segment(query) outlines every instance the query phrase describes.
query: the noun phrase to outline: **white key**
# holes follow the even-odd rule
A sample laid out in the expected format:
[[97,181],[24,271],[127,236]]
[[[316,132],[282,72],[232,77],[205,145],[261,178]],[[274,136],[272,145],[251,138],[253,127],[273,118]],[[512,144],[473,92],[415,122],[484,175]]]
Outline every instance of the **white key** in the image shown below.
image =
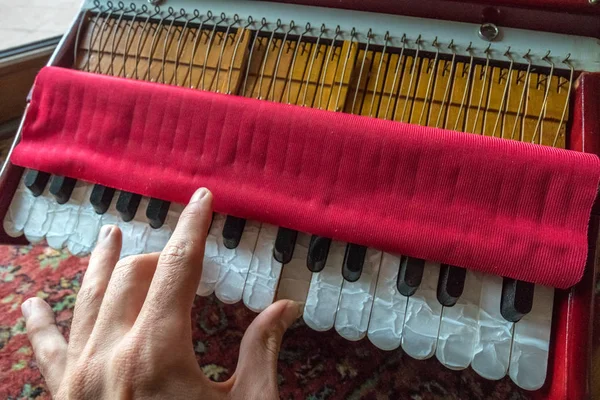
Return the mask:
[[220,266],[227,262],[226,258],[228,250],[223,243],[223,228],[226,220],[226,216],[222,214],[215,214],[206,240],[202,276],[197,291],[197,295],[202,296],[208,296],[213,293],[220,274]]
[[154,230],[151,226],[148,231],[148,235],[145,244],[144,253],[147,254],[162,251],[170,238],[177,225],[179,218],[184,207],[183,205],[176,203],[171,203],[164,223],[160,228]]
[[382,256],[382,252],[371,248],[368,248],[366,254],[362,272],[360,278],[355,282],[349,282],[344,280],[342,287],[335,323],[335,330],[343,337],[352,341],[356,341],[364,338],[367,332],[376,286],[378,274]]
[[215,295],[221,301],[227,304],[233,304],[239,302],[242,298],[246,280],[257,242],[261,225],[259,222],[247,220],[239,244],[234,250],[227,249],[227,254],[226,261],[220,268],[218,281],[215,288]]
[[474,356],[471,365],[476,372],[485,379],[496,380],[503,378],[507,372],[509,363],[510,351],[512,340],[512,330],[513,324],[502,317],[500,310],[503,277],[493,275],[485,274],[482,279],[481,295],[479,308],[478,327],[478,339],[475,344]]
[[16,190],[3,222],[3,228],[8,235],[12,237],[18,237],[22,236],[33,205],[35,200],[35,198],[29,189],[25,188],[24,179],[27,172],[26,170]]
[[463,292],[453,307],[443,307],[436,349],[436,356],[442,364],[451,369],[458,370],[467,368],[470,364],[473,358],[475,343],[477,340],[479,307],[481,288],[481,275],[470,270],[466,272]]
[[49,185],[47,185],[43,193],[39,196],[35,197],[29,213],[29,216],[25,225],[23,232],[28,241],[33,244],[36,244],[44,240],[52,222],[56,208],[58,205],[49,191]]
[[[149,201],[147,197],[142,197],[134,218],[128,222],[124,222],[120,216],[119,216],[117,224],[122,232],[123,241],[120,258],[124,258],[128,256],[143,254],[151,228],[145,214]],[[114,202],[116,203],[119,197],[115,197]]]
[[436,263],[426,262],[421,283],[415,294],[409,297],[407,306],[402,339],[402,347],[405,353],[416,359],[426,359],[431,357],[435,352],[437,341],[437,337],[441,318],[442,306],[437,299],[437,286],[440,269],[440,265]]
[[525,390],[537,390],[542,387],[546,379],[547,367],[551,329],[554,289],[536,284],[534,294],[533,303],[531,312],[525,315],[520,321],[515,324],[511,356],[509,370],[509,374],[513,382]]
[[393,350],[400,347],[408,298],[400,293],[397,288],[397,281],[400,268],[401,257],[388,253],[383,253],[370,321],[368,331],[368,338],[375,346],[383,350]]
[[276,291],[282,267],[282,264],[275,260],[273,256],[273,249],[278,231],[278,227],[268,224],[263,224],[259,233],[256,246],[250,266],[244,289],[243,298],[244,303],[251,311],[260,312],[272,304]]
[[335,321],[341,290],[343,283],[342,269],[345,253],[346,243],[332,240],[325,266],[321,272],[313,273],[305,305],[303,318],[306,324],[313,329],[317,331],[326,331],[333,328]]
[[84,200],[79,210],[76,226],[67,241],[67,247],[71,254],[82,257],[89,254],[95,246],[101,225],[102,220],[102,216],[96,213],[90,201],[90,196],[95,185],[88,183],[86,191],[84,195]]
[[292,258],[288,264],[284,265],[279,282],[279,285],[276,297],[277,300],[288,299],[304,304],[306,300],[310,284],[312,273],[307,266],[308,247],[311,239],[310,235],[299,232],[297,238]]
[[76,228],[78,220],[80,208],[86,199],[86,194],[89,183],[81,181],[77,181],[69,200],[64,204],[57,205],[55,211],[53,218],[47,233],[46,238],[49,246],[55,249],[61,249],[66,246],[69,238]]
[[120,217],[118,212],[116,208],[116,204],[121,191],[115,191],[115,192],[107,210],[102,216],[101,221],[101,226],[108,225],[114,225],[119,226]]

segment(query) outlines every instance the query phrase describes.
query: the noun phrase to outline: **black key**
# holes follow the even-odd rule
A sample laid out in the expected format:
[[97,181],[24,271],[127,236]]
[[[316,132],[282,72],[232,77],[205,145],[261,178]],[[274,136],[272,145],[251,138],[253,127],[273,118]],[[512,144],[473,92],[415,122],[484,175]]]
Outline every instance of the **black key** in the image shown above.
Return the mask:
[[171,203],[169,202],[154,198],[151,198],[148,204],[146,212],[146,216],[149,221],[150,226],[155,229],[159,229],[164,223]]
[[51,177],[49,191],[55,198],[58,204],[65,204],[70,198],[74,188],[77,181],[76,179],[62,176],[55,176],[57,175]]
[[25,176],[24,181],[25,186],[30,190],[35,197],[40,196],[43,192],[50,178],[50,174],[43,172],[35,170],[28,170]]
[[308,269],[313,272],[318,272],[322,271],[326,263],[330,246],[331,244],[331,239],[329,238],[313,235],[310,242],[308,250],[307,265]]
[[442,265],[440,271],[437,290],[437,299],[443,306],[450,307],[455,305],[458,299],[462,294],[464,287],[466,273],[466,269],[448,265]]
[[229,249],[233,249],[237,248],[241,239],[246,223],[246,219],[236,217],[228,215],[226,219],[223,229],[222,233],[225,247]]
[[138,208],[140,202],[142,197],[141,195],[122,191],[117,201],[116,208],[122,218],[124,222],[129,222],[134,218]]
[[518,322],[522,317],[530,312],[532,308],[535,284],[508,278],[504,278],[503,281],[501,301],[501,314],[508,322]]
[[355,282],[360,278],[362,271],[363,267],[367,249],[366,247],[354,244],[347,244],[342,270],[343,278],[350,282]]
[[298,232],[294,230],[289,229],[280,227],[277,235],[273,251],[274,258],[279,262],[283,264],[286,264],[290,262],[292,258],[296,240]]
[[90,196],[90,202],[94,209],[97,214],[105,214],[109,207],[111,203],[115,193],[115,189],[107,187],[102,185],[96,184],[94,187]]
[[411,257],[402,257],[397,282],[397,290],[403,295],[408,297],[413,295],[416,291],[421,283],[423,275],[425,260]]

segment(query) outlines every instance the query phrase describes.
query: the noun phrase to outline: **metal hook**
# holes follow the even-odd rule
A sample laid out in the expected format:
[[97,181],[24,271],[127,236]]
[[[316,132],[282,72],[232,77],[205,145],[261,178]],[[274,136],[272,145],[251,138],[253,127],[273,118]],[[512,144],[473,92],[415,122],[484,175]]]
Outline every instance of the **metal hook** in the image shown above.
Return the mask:
[[[452,39],[448,47],[452,52],[451,67],[450,72],[442,100],[442,104],[441,104],[436,123],[436,127],[440,127],[441,118],[444,111],[445,105],[447,100],[449,100],[450,94],[450,86],[452,82],[455,70],[456,62],[456,53],[455,49],[454,40]],[[447,107],[446,114],[448,111],[449,107]],[[447,116],[443,119],[447,120]]]
[[547,105],[550,88],[555,66],[554,62],[550,59],[550,52],[549,50],[543,58],[543,60],[550,64],[550,73],[546,80],[546,88],[542,105],[538,118],[532,139],[532,143],[534,143],[539,129],[540,131],[539,144],[542,144],[543,137],[543,132],[541,129],[542,118],[546,112]]
[[[86,20],[85,15],[82,15],[79,22],[75,40],[74,49],[74,56],[73,61],[74,65],[77,65],[77,61],[79,45],[80,38],[84,20]],[[100,2],[97,0],[95,0],[93,4],[94,4],[94,7],[89,10],[91,12],[97,9],[100,10]]]
[[[194,12],[194,18],[186,18],[185,22],[180,32],[179,36],[176,50],[175,65],[175,85],[179,86],[178,78],[179,72],[179,67],[183,49],[182,49],[181,45],[185,34],[185,41],[189,36],[192,30],[188,28],[189,23],[199,18],[201,13],[196,9]],[[180,12],[182,16],[187,17],[184,8]],[[185,84],[185,78],[184,80],[182,84]]]
[[[101,65],[101,61],[103,57],[104,52],[109,39],[106,40],[106,42],[103,42],[104,32],[108,29],[109,21],[112,21],[112,16],[114,12],[121,11],[118,9],[114,9],[113,3],[109,1],[106,5],[111,9],[108,15],[101,26],[99,50],[98,51],[98,63],[96,67],[93,72],[100,72]],[[111,28],[111,32],[113,32],[114,27],[114,23]],[[109,36],[110,39],[110,33]]]
[[206,15],[206,19],[202,20],[201,21],[200,25],[197,29],[194,39],[194,43],[192,49],[192,55],[190,59],[189,74],[190,78],[189,83],[190,81],[190,88],[195,88],[193,82],[193,64],[195,57],[199,40],[203,33],[202,31],[205,23],[211,21],[213,17],[212,11],[209,10]]
[[[372,117],[374,116],[373,113],[374,103],[379,84],[380,76],[383,64],[384,59],[387,51],[388,43],[390,38],[389,31],[387,31],[384,36],[384,45],[380,57],[380,62],[377,71],[374,88],[369,111],[369,115]],[[383,86],[382,89],[383,92]]]
[[[279,18],[276,23],[276,28],[272,31],[268,41],[263,59],[259,78],[258,99],[262,99],[262,87],[267,61],[269,58],[269,52],[271,48],[275,46],[274,41],[274,36],[277,31],[282,27],[282,23]],[[269,86],[267,89],[267,97],[269,90]]]
[[[351,112],[354,113],[356,103],[358,96],[359,89],[360,87],[365,64],[369,48],[371,43],[372,37],[372,29],[369,29],[367,36],[367,41],[363,55],[363,59],[362,61],[358,79],[356,87],[352,104]],[[366,86],[365,89],[366,91]]]
[[569,85],[566,98],[561,117],[553,143],[552,147],[556,147],[558,140],[560,137],[561,129],[564,123],[571,95],[573,85],[574,71],[574,67],[569,60],[571,55],[570,52],[565,59],[561,62],[568,66],[570,71]]
[[271,87],[271,91],[270,96],[268,94],[267,99],[271,97],[271,100],[274,100],[274,92],[277,80],[278,72],[282,55],[283,49],[289,35],[295,28],[295,24],[293,20],[290,20],[289,28],[284,35],[283,39],[282,39],[276,63],[273,77]]
[[324,69],[321,80],[320,86],[320,90],[318,108],[321,109],[322,102],[323,98],[324,86],[330,61],[333,60],[334,55],[333,54],[336,44],[336,42],[341,32],[340,26],[338,25],[335,31],[335,35],[333,39],[326,58]]
[[415,42],[417,47],[415,55],[413,59],[413,63],[412,68],[410,74],[411,75],[407,92],[404,102],[403,110],[401,116],[401,120],[404,120],[404,116],[407,108],[409,98],[411,95],[413,83],[416,73],[416,68],[418,63],[418,59],[420,50],[421,35],[419,35]]
[[145,46],[149,33],[148,25],[150,20],[151,19],[160,14],[160,12],[156,12],[153,14],[149,13],[144,23],[141,34],[138,39],[137,48],[135,56],[135,78],[139,80],[139,76],[138,69],[140,60],[139,57],[141,53],[142,40],[143,38],[143,45]]
[[[140,25],[138,20],[141,15],[147,12],[147,7],[142,7],[140,11],[133,11],[136,13],[133,17],[126,36],[126,40],[125,47],[123,65],[123,77],[129,78],[127,71],[127,61],[129,56],[129,52],[133,43],[135,39],[135,34],[132,38],[131,34],[133,30],[134,25],[136,25],[135,31],[137,32],[137,30]],[[134,6],[134,4],[131,5]]]
[[147,69],[147,79],[152,82],[154,81],[151,75],[151,67],[154,60],[154,55],[158,43],[158,39],[160,36],[164,27],[164,20],[168,18],[173,15],[173,9],[169,7],[169,13],[163,17],[161,13],[161,18],[156,27],[155,32],[152,38],[150,49],[148,56]]
[[221,19],[213,25],[213,28],[209,37],[202,69],[202,87],[201,85],[202,90],[206,90],[205,82],[206,78],[206,70],[208,62],[208,58],[211,50],[217,28],[221,23],[226,22],[226,15],[223,13],[220,14]]
[[[239,32],[238,38],[233,52],[228,74],[227,94],[231,94],[231,84],[233,68],[235,62],[238,49],[240,45],[242,39],[247,29],[255,23],[253,19],[250,15],[248,18],[248,23],[243,29],[243,31]],[[240,67],[240,74],[241,72],[241,65]]]
[[322,38],[326,31],[326,25],[322,23],[320,33],[318,37],[314,48],[315,48],[309,67],[308,73],[306,79],[303,95],[302,106],[306,106],[306,101],[308,89],[312,75],[313,68],[317,58],[320,52],[320,45]]
[[251,68],[253,55],[256,44],[261,31],[269,26],[264,16],[261,20],[261,26],[255,34],[247,61],[247,65],[245,77],[243,85],[242,95],[245,95],[250,69]]
[[[511,55],[509,49],[505,53],[505,55],[510,61],[509,67],[507,75],[507,80],[504,89],[500,106],[498,113],[491,136],[494,137],[498,126],[499,126],[500,117],[502,116],[504,122],[506,114],[505,107],[509,96],[511,92],[509,90],[511,82],[512,75],[514,64],[514,60]],[[501,138],[505,137],[504,136],[504,129],[501,130]]]
[[[526,72],[524,84],[520,99],[519,105],[517,111],[517,113],[511,134],[511,139],[514,139],[515,133],[519,118],[520,118],[521,110],[525,113],[525,108],[526,104],[525,100],[527,97],[529,89],[531,76],[532,61],[530,55],[530,48],[527,53],[522,57],[528,61],[528,66]],[[523,137],[524,133],[523,129],[521,129],[519,140],[523,142]]]
[[302,40],[305,35],[312,31],[310,23],[305,24],[305,31],[300,34],[297,40],[293,55],[292,60],[291,66],[288,72],[287,82],[286,84],[287,90],[286,100],[287,104],[290,104],[290,95],[292,83],[293,73],[295,69],[296,60],[298,53],[299,48],[301,43],[303,43]]
[[[175,17],[175,13],[171,13],[174,17],[171,21],[167,31],[163,45],[163,50],[161,70],[162,82],[164,85],[165,81],[165,72],[166,56],[168,51],[171,47],[172,41],[168,41],[171,35],[171,31],[176,21],[185,16],[185,12],[183,15],[181,12],[183,10],[180,10],[180,15]],[[175,10],[170,7],[170,12]]]
[[[464,90],[461,102],[454,127],[454,131],[458,130],[459,121],[465,106],[468,90],[468,86],[471,81],[472,74],[474,67],[474,56],[472,51],[471,42],[466,50],[470,54],[469,69],[467,80],[467,85]],[[463,71],[463,77],[464,75],[464,69]],[[466,118],[465,123],[466,125]]]
[[[484,52],[486,55],[486,62],[485,66],[483,70],[483,76],[479,76],[483,79],[484,84],[481,89],[480,96],[476,113],[473,125],[473,127],[470,132],[475,133],[483,101],[485,91],[485,87],[487,80],[489,70],[490,58],[490,49],[491,45],[490,43]],[[467,109],[467,121],[468,117],[469,109]],[[483,129],[482,132],[483,135]]]
[[219,79],[223,58],[224,50],[231,30],[234,25],[240,22],[239,14],[235,14],[232,23],[228,25],[226,31],[224,35],[224,39],[221,44],[220,54],[219,55],[217,68],[215,80],[216,82],[216,92],[219,93],[220,91],[219,83]]
[[433,63],[430,63],[428,67],[428,72],[430,75],[425,96],[424,98],[423,105],[420,116],[419,115],[419,120],[418,124],[422,126],[422,121],[425,114],[425,111],[428,107],[429,101],[429,97],[431,90],[433,87],[433,79],[437,70],[437,67],[439,59],[439,51],[440,53],[439,46],[437,40],[438,40],[437,35],[431,45],[436,48],[436,51]]
[[[398,98],[401,85],[398,81],[398,77],[400,73],[401,68],[403,64],[403,59],[407,41],[405,33],[402,35],[401,40],[402,45],[395,71],[394,72],[394,77],[392,83],[391,91],[388,100],[384,117],[384,119],[388,119],[388,115],[390,110],[392,99],[394,97]],[[396,83],[398,83],[398,87],[396,90]],[[395,115],[395,109],[394,112]]]

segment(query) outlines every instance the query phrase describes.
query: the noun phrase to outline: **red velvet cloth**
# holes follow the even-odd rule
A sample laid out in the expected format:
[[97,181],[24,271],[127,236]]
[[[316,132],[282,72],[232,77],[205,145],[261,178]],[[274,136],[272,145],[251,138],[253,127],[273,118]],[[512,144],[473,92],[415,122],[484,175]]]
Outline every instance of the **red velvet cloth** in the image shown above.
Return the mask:
[[15,164],[185,204],[195,189],[204,185],[213,191],[217,211],[394,252],[562,288],[575,284],[582,276],[587,253],[587,228],[600,177],[598,156],[499,139],[187,89],[50,67],[42,70],[36,82],[21,141],[12,158]]

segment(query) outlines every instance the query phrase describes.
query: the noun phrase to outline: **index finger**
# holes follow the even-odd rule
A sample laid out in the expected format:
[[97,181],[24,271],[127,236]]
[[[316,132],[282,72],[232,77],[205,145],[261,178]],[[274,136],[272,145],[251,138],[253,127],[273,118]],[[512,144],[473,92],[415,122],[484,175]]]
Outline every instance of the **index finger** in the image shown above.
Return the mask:
[[[191,309],[202,272],[205,244],[208,232],[212,219],[212,194],[205,188],[196,191],[191,200],[182,213],[176,228],[160,256],[155,274],[152,280],[147,297],[139,316],[138,321],[151,323],[168,319],[172,322],[189,321]],[[176,328],[177,323],[164,325]]]

